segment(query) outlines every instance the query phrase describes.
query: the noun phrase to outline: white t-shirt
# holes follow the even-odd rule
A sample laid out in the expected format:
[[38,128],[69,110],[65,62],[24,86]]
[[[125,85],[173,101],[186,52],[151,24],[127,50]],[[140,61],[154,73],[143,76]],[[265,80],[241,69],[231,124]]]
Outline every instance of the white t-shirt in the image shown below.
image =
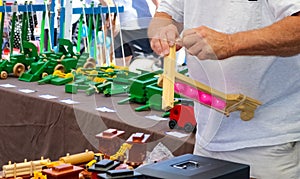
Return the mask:
[[[221,61],[211,60],[201,61],[192,56],[187,55],[187,63],[189,68],[189,72],[192,78],[227,94],[237,94],[241,93],[253,98],[260,100],[263,104],[255,111],[255,117],[249,121],[242,121],[240,118],[240,112],[232,112],[228,118],[222,114],[200,104],[195,104],[195,112],[198,124],[196,138],[197,143],[208,150],[217,151],[227,151],[249,147],[273,145],[294,141],[300,141],[300,55],[285,58],[271,56],[267,57],[257,56],[239,56]],[[203,25],[207,26],[221,32],[231,33],[264,27],[273,23],[300,10],[300,0],[294,0],[285,1],[281,0],[259,0],[255,1],[239,0],[163,0],[160,5],[158,11],[168,12],[176,21],[184,22],[184,29],[197,27]]]
[[118,6],[124,6],[124,12],[120,13],[120,21],[121,29],[128,30],[133,30],[146,28],[148,27],[152,17],[156,8],[152,1],[153,0],[114,0],[114,3]]

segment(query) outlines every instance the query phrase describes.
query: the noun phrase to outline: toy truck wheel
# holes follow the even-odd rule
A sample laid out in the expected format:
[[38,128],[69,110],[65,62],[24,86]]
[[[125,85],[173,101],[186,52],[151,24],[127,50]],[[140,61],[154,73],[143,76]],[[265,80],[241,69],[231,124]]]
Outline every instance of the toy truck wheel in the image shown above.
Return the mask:
[[240,118],[245,121],[247,121],[251,120],[254,116],[254,111],[242,111],[240,115]]
[[103,92],[103,93],[105,96],[106,97],[110,97],[111,95],[111,89],[105,89]]
[[0,75],[1,79],[7,79],[8,75],[9,74],[5,71],[2,71]]
[[89,58],[85,61],[93,63],[95,67],[96,65],[96,60],[93,58],[91,57]]
[[44,72],[42,74],[42,78],[46,77],[47,75],[48,77],[48,73]]
[[25,72],[25,68],[24,64],[20,63],[18,63],[14,65],[13,70],[13,74],[17,77],[21,76],[21,74]]
[[184,125],[184,129],[186,133],[187,131],[189,133],[193,131],[194,130],[194,126],[190,123],[187,123]]
[[90,62],[86,62],[83,66],[83,68],[95,68],[96,65],[94,63]]
[[172,129],[176,128],[177,126],[177,121],[175,120],[170,120],[169,123],[169,128]]
[[58,70],[64,73],[65,71],[65,69],[63,65],[61,64],[59,64],[55,66],[54,71]]

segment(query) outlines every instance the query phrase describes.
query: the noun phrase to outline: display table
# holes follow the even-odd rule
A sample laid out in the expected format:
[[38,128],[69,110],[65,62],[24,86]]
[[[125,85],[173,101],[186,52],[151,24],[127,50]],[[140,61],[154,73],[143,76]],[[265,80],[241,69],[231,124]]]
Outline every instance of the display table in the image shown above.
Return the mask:
[[[195,137],[192,133],[188,137],[180,138],[170,136],[165,134],[166,131],[171,131],[168,126],[168,121],[157,121],[145,118],[145,116],[158,115],[163,113],[159,111],[153,111],[135,112],[134,108],[140,106],[136,104],[130,104],[118,105],[117,102],[127,97],[126,94],[104,98],[103,94],[96,94],[88,97],[83,91],[76,94],[69,94],[64,92],[64,86],[56,86],[48,84],[44,85],[38,85],[37,82],[23,82],[13,77],[9,77],[8,79],[0,81],[0,84],[9,84],[17,86],[10,88],[0,87],[0,103],[1,107],[0,124],[0,166],[5,165],[8,161],[17,162],[22,162],[25,158],[28,160],[35,160],[43,156],[54,161],[68,153],[72,154],[82,152],[87,149],[97,151],[99,143],[95,135],[109,128],[114,128],[125,131],[124,139],[128,138],[132,133],[141,132],[151,135],[150,140],[147,144],[147,150],[150,151],[160,142],[167,146],[175,155],[179,155],[187,153],[192,153],[194,144]],[[117,111],[112,113],[96,111],[96,107],[105,107]],[[71,99],[79,104],[65,104],[59,100]],[[57,99],[45,99],[40,97],[40,95],[50,95],[57,96]],[[20,91],[20,89],[26,89],[35,90],[35,93],[25,93]]]

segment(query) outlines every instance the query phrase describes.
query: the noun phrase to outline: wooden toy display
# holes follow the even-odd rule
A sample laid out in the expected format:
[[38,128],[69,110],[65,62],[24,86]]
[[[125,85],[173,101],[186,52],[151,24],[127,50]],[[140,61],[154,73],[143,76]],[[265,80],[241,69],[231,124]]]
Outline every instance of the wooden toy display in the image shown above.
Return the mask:
[[[202,84],[176,72],[175,67],[175,47],[171,47],[170,54],[164,60],[164,71],[160,70],[153,72],[143,72],[139,75],[126,69],[111,65],[112,60],[106,62],[102,59],[97,59],[96,42],[92,42],[92,31],[100,29],[100,23],[103,13],[119,12],[124,10],[119,7],[94,7],[93,5],[89,8],[74,8],[72,13],[80,15],[80,29],[84,21],[84,15],[89,14],[89,24],[88,41],[89,45],[94,44],[93,60],[90,53],[79,53],[80,42],[75,53],[72,42],[61,36],[58,40],[58,52],[51,51],[43,52],[43,37],[41,41],[41,49],[39,53],[36,46],[25,39],[28,29],[28,22],[24,14],[22,37],[23,35],[21,54],[12,54],[12,48],[9,60],[0,60],[0,79],[6,79],[11,73],[22,81],[43,84],[65,85],[65,92],[75,94],[80,90],[84,90],[86,95],[91,95],[95,93],[102,93],[106,96],[123,93],[128,93],[129,97],[119,102],[119,105],[129,101],[144,105],[134,110],[141,111],[149,108],[158,110],[162,108],[170,112],[169,128],[181,127],[187,132],[192,132],[196,124],[193,108],[190,106],[179,104],[173,99],[182,95],[214,109],[228,116],[233,111],[241,111],[241,119],[246,120],[253,118],[255,109],[262,103],[242,94],[225,94]],[[43,159],[35,161],[25,161],[21,163],[12,163],[2,166],[4,179],[22,177],[26,175],[35,179],[78,179],[81,171],[92,173],[88,176],[92,179],[105,178],[137,178],[144,177],[132,169],[142,164],[146,160],[147,144],[150,140],[150,134],[134,133],[125,141],[124,137],[125,131],[114,129],[108,129],[94,136],[99,140],[99,155],[87,150],[82,153],[64,156],[53,162],[49,159]],[[3,33],[3,24],[5,13],[12,12],[13,19],[12,23],[15,24],[17,11],[31,13],[28,9],[28,4],[21,6],[15,2],[16,11],[1,5],[0,10],[2,14],[0,32]],[[40,11],[44,12],[41,30],[44,37],[45,14],[49,13],[54,18],[53,2],[51,8],[51,13],[47,12],[46,4],[31,6],[33,12]],[[67,9],[62,5],[60,15],[64,17]],[[100,66],[106,63],[107,66],[96,67],[96,60]],[[93,18],[97,19],[96,24],[92,23]],[[49,25],[54,28],[53,20]],[[65,24],[63,17],[60,24]],[[163,73],[158,79],[157,74]],[[61,32],[65,31],[61,25]],[[179,120],[184,117],[188,120]],[[86,170],[78,165],[85,166]],[[78,38],[81,39],[81,33]]]
[[[3,34],[4,24],[3,26],[4,18],[8,13],[12,13],[12,30],[16,23],[17,13],[23,13],[22,26],[22,34],[20,54],[13,54],[12,48],[14,41],[10,40],[10,56],[6,59],[0,59],[0,66],[1,78],[5,79],[12,74],[22,81],[29,82],[35,82],[42,84],[66,85],[65,91],[69,93],[77,93],[78,90],[83,89],[89,95],[96,93],[103,93],[106,97],[115,94],[132,92],[130,101],[144,103],[148,101],[154,93],[162,93],[161,88],[153,88],[152,92],[144,91],[147,85],[156,83],[157,77],[157,73],[147,73],[139,75],[124,68],[118,67],[106,62],[106,66],[96,67],[96,59],[99,66],[104,64],[96,58],[97,51],[94,49],[93,60],[90,53],[84,53],[80,54],[77,45],[77,52],[74,50],[72,42],[63,36],[63,26],[68,23],[63,22],[65,14],[67,9],[62,5],[60,11],[61,27],[61,35],[58,39],[58,44],[54,44],[53,30],[54,26],[55,2],[51,1],[50,13],[46,0],[44,4],[36,5],[25,2],[25,5],[18,5],[16,1],[13,6],[0,6],[1,15],[2,13],[0,30]],[[43,159],[36,161],[28,161],[26,160],[22,163],[11,163],[3,166],[3,173],[2,177],[6,179],[10,178],[55,179],[77,179],[84,168],[78,166],[86,166],[88,171],[93,173],[92,178],[97,178],[99,173],[107,172],[107,177],[127,178],[132,177],[136,178],[141,175],[129,169],[133,169],[133,167],[124,163],[131,164],[136,167],[144,161],[146,156],[146,142],[151,138],[149,134],[138,133],[132,134],[124,144],[123,134],[126,132],[115,129],[109,129],[95,136],[99,139],[99,151],[106,159],[99,157],[92,151],[86,151],[81,153],[60,157],[58,161],[52,161],[49,159]],[[80,14],[80,27],[86,19],[82,16],[88,14],[89,23],[88,42],[90,46],[93,43],[96,47],[96,43],[92,41],[92,30],[99,30],[101,25],[98,23],[103,17],[99,14],[123,12],[123,7],[104,7],[100,6],[96,7],[92,6],[88,8],[72,8],[74,14]],[[28,16],[37,11],[43,12],[43,16],[41,24],[40,49],[33,43],[29,42],[26,36],[28,35]],[[49,34],[48,50],[44,49],[44,38],[46,14],[51,15]],[[158,104],[154,103],[146,104],[151,107],[160,108],[160,100],[157,100]],[[91,24],[93,18],[97,18],[97,24]],[[56,53],[52,48],[57,45]],[[146,93],[152,95],[145,98]],[[11,38],[15,34],[11,32]],[[78,39],[82,38],[80,33]],[[123,166],[119,166],[122,161]],[[119,167],[118,170],[112,170]]]
[[[130,179],[147,178],[156,178],[160,176],[164,178],[175,178],[179,177],[184,178],[196,178],[208,175],[213,176],[225,176],[225,174],[242,176],[241,178],[249,177],[249,166],[241,164],[235,164],[230,162],[198,157],[191,155],[185,155],[177,157],[173,159],[139,167],[135,170],[134,168],[140,165],[144,162],[146,155],[146,142],[148,142],[151,135],[137,132],[132,134],[120,147],[118,151],[108,159],[104,159],[101,157],[105,154],[96,154],[91,151],[86,151],[82,153],[75,154],[62,157],[56,162],[52,162],[48,159],[43,159],[36,161],[24,161],[23,163],[4,165],[3,170],[4,175],[3,179],[29,179],[107,179],[126,178]],[[101,135],[113,136],[119,133],[125,133],[122,131],[116,132],[118,129],[109,129],[102,132]],[[108,137],[106,142],[113,142],[114,138]],[[88,167],[86,170],[82,167],[78,166],[80,164]],[[124,164],[119,161],[124,159]],[[225,165],[225,170],[221,167]]]
[[[16,163],[12,164],[11,162],[7,165],[3,165],[3,174],[0,178],[5,179],[17,178],[24,179],[43,179],[47,178],[54,179],[75,179],[79,178],[79,172],[81,178],[89,178],[93,179],[104,178],[138,178],[143,175],[131,170],[143,163],[146,157],[146,144],[149,140],[151,134],[137,133],[133,133],[124,143],[122,138],[118,138],[126,132],[115,129],[108,129],[95,136],[99,139],[99,144],[105,152],[109,150],[112,143],[118,142],[118,145],[115,145],[113,150],[117,152],[115,152],[105,156],[110,158],[108,159],[103,159],[105,155],[104,153],[96,153],[87,150],[84,152],[71,155],[67,154],[66,156],[60,157],[58,161],[52,161],[49,159],[43,159],[35,161],[28,161],[26,160],[22,163]],[[102,146],[103,141],[107,143],[108,148],[107,149]],[[82,168],[86,166],[86,169]]]

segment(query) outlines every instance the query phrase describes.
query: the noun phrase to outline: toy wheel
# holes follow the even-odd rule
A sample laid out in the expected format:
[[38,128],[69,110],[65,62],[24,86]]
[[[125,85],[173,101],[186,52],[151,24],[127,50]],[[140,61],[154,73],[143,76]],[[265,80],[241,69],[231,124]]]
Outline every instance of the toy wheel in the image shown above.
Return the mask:
[[108,93],[103,95],[106,97],[110,97],[112,95]]
[[251,120],[254,116],[254,112],[250,111],[242,111],[240,115],[241,119],[245,121],[247,121]]
[[21,76],[21,74],[25,72],[25,68],[24,64],[20,63],[18,63],[14,65],[13,70],[13,74],[17,77]]
[[111,95],[111,89],[105,89],[103,92],[104,96],[106,97],[110,97]]
[[42,74],[42,78],[46,77],[47,75],[48,77],[48,73],[44,72]]
[[170,120],[169,123],[169,128],[172,129],[176,128],[177,124],[177,121],[175,120]]
[[95,67],[96,65],[96,60],[93,58],[91,57],[87,59],[86,62],[90,62],[94,64]]
[[90,62],[86,62],[83,66],[83,68],[95,68],[96,65],[94,63]]
[[63,65],[61,64],[59,64],[55,66],[54,71],[58,70],[64,73],[65,71],[65,69]]
[[1,79],[7,79],[8,75],[9,74],[5,71],[2,71],[0,75]]
[[193,131],[194,130],[194,126],[190,123],[187,123],[184,125],[184,129],[186,133],[187,131],[189,133]]

